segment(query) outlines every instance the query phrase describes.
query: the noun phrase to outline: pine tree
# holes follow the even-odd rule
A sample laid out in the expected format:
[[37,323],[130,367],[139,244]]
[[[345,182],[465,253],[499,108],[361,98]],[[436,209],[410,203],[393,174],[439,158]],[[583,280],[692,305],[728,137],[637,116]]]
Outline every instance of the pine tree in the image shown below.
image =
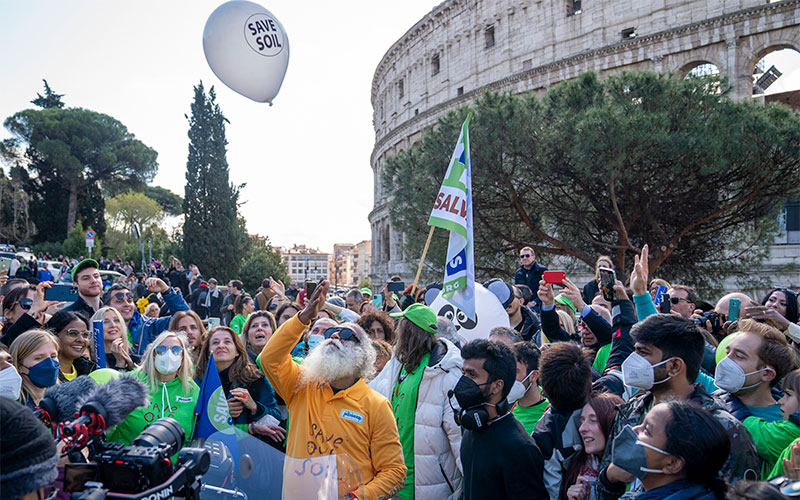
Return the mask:
[[43,109],[56,108],[63,108],[65,104],[62,100],[63,94],[56,94],[50,87],[46,80],[43,78],[45,95],[37,93],[37,97],[31,101],[31,103]]
[[196,263],[205,278],[227,279],[236,277],[247,246],[245,229],[238,219],[237,206],[241,186],[232,186],[229,181],[229,169],[226,158],[225,124],[227,120],[215,100],[216,96],[212,86],[207,95],[201,81],[194,89],[194,101],[191,107],[191,117],[187,117],[190,127],[188,134],[190,139],[183,207],[185,218],[183,233],[184,264]]

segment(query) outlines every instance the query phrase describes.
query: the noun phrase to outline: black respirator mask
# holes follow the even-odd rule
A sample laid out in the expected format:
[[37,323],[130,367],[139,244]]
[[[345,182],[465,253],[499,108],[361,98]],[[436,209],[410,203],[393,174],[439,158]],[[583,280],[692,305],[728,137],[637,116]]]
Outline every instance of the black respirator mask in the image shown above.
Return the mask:
[[[453,410],[455,423],[467,430],[476,431],[486,428],[491,422],[486,406],[494,406],[497,410],[498,415],[504,415],[508,410],[508,402],[505,398],[497,405],[486,402],[488,397],[481,386],[491,383],[479,384],[463,374],[453,390],[448,391],[448,402]],[[453,408],[451,400],[454,395],[459,405],[459,409]]]

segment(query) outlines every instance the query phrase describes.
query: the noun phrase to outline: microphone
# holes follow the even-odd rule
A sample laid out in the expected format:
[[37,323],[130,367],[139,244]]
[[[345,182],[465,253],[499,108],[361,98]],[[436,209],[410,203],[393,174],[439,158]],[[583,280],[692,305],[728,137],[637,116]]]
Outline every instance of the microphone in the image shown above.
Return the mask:
[[52,386],[46,390],[43,397],[34,413],[54,434],[58,424],[73,418],[87,398],[93,394],[96,388],[96,383],[92,378],[82,375],[69,382]]
[[59,434],[65,438],[71,438],[73,442],[79,445],[85,444],[89,435],[99,435],[107,428],[112,427],[122,422],[132,411],[141,406],[148,404],[148,389],[146,385],[134,377],[127,375],[123,375],[103,385],[99,385],[89,397],[84,399],[79,411],[80,416],[71,422],[64,422],[59,425]]

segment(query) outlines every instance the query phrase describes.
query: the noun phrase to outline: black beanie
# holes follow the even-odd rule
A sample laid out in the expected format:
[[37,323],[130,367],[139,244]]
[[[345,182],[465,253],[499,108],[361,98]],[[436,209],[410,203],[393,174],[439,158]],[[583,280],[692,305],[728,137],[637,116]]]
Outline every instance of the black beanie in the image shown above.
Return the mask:
[[3,431],[0,436],[0,500],[9,500],[21,497],[51,484],[56,480],[58,473],[57,466],[58,458],[53,437],[44,425],[33,414],[32,410],[9,398],[0,397],[0,427]]

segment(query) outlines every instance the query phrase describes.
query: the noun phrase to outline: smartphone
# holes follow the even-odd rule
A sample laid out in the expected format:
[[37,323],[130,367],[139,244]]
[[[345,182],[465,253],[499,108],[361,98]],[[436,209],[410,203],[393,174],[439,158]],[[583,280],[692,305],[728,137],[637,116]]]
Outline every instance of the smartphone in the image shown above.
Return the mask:
[[305,284],[305,294],[306,300],[310,300],[311,295],[313,294],[316,288],[317,284],[316,282],[312,281],[306,281]]
[[547,270],[549,271],[544,271],[543,275],[543,279],[546,283],[551,284],[557,284],[561,285],[566,277],[566,271],[560,270],[562,271],[551,271]]
[[735,322],[733,321],[738,321],[741,305],[741,299],[730,299],[729,304],[728,321]]
[[54,284],[49,288],[45,288],[44,298],[48,301],[71,302],[75,302],[78,297],[78,291],[77,286],[69,284]]
[[214,326],[220,326],[220,318],[213,317],[209,317],[207,321],[209,327]]
[[404,282],[400,281],[388,281],[387,284],[387,291],[390,292],[402,292],[405,288],[406,286]]
[[653,301],[655,306],[657,307],[662,304],[661,303],[662,295],[666,294],[667,290],[667,287],[663,285],[659,285],[656,291],[654,301]]
[[11,259],[1,258],[0,259],[0,274],[4,273],[2,272],[4,271],[8,271],[10,268]]
[[664,314],[669,314],[671,311],[671,307],[670,296],[666,293],[662,293],[660,296],[660,312]]
[[614,286],[616,282],[616,278],[615,271],[612,269],[601,267],[598,270],[600,278],[600,284],[604,299],[610,302],[614,301]]

